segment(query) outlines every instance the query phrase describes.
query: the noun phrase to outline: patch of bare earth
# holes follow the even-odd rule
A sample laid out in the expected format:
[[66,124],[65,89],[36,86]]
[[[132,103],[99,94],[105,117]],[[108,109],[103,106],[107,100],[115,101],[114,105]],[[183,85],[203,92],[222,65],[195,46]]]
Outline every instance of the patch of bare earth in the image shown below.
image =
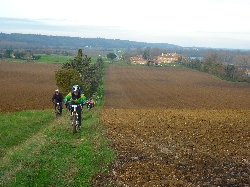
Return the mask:
[[0,92],[1,96],[0,109],[0,113],[7,112],[12,112],[25,110],[42,109],[50,109],[54,107],[51,103],[51,99],[55,89],[57,88],[55,84],[55,75],[54,71],[60,69],[60,64],[44,64],[28,62],[22,62],[24,63],[16,62],[6,62],[0,61],[0,77],[1,87]]
[[210,75],[183,68],[160,68],[108,66],[106,76],[105,105],[101,112],[101,118],[107,131],[107,136],[111,139],[113,148],[117,151],[118,155],[110,173],[110,178],[115,186],[250,186],[250,180],[250,101],[249,97],[250,85],[245,83],[233,83],[220,80]]

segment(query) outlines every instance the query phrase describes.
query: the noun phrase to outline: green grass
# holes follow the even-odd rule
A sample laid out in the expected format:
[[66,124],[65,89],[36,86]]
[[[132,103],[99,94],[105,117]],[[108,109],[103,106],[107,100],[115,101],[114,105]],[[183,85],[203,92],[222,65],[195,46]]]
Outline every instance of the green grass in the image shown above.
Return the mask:
[[64,111],[63,116],[56,120],[52,110],[36,111],[25,111],[8,114],[0,114],[0,130],[1,136],[0,175],[0,186],[21,186],[90,186],[101,182],[92,180],[96,174],[107,175],[109,164],[113,162],[115,154],[109,147],[109,141],[102,134],[103,130],[100,122],[99,115],[100,106],[96,106],[90,111],[85,109],[83,114],[82,131],[73,135],[69,117]]
[[[43,63],[64,63],[72,59],[74,59],[75,56],[66,56],[51,54],[52,55],[40,54],[35,54],[37,55],[41,55],[41,58],[37,60],[29,60],[30,61],[28,62]],[[9,58],[5,58],[4,61],[12,61],[21,62],[25,62],[29,61],[26,59],[27,60],[17,59]]]
[[49,55],[42,54],[40,59],[36,60],[33,61],[36,62],[51,63],[64,63],[70,60],[73,60],[75,56],[67,56],[57,55],[53,54]]
[[52,116],[51,115],[51,111],[24,111],[20,112],[5,114],[0,114],[0,143],[1,141],[0,148],[1,152],[0,153],[0,157],[1,157],[9,150],[14,148],[12,147],[19,145],[41,129],[45,127],[47,123],[51,120]]
[[[0,113],[0,186],[6,187],[31,186],[69,186],[73,187],[84,186],[102,186],[105,182],[105,186],[109,186],[109,181],[102,182],[108,173],[110,164],[114,162],[115,152],[109,148],[110,146],[109,140],[103,136],[103,129],[101,124],[99,111],[103,105],[103,99],[100,98],[97,105],[89,111],[85,109],[83,114],[82,131],[73,135],[73,131],[68,114],[66,116],[65,109],[63,115],[60,119],[55,119],[54,110],[30,111],[25,111],[10,113]],[[41,58],[41,62],[45,62],[46,57],[48,63],[53,63],[53,58],[48,58],[45,56]],[[97,94],[104,96],[103,88],[105,84],[104,82]]]
[[[76,57],[74,56],[65,56],[53,54],[49,55],[43,54],[35,54],[36,56],[40,55],[41,57],[40,59],[36,60],[29,60],[29,62],[42,63],[64,63],[70,61],[68,60],[72,60]],[[27,62],[27,58],[26,60],[18,59],[9,58],[5,58],[4,61],[8,61],[23,62]],[[94,63],[98,61],[96,60],[100,57],[97,55],[93,56],[89,56],[87,57],[91,57],[91,62]]]

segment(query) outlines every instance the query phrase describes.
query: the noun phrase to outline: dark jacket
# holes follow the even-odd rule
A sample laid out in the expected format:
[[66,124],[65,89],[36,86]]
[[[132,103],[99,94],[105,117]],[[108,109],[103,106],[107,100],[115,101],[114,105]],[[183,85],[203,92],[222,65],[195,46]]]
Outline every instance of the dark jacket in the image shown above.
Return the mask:
[[63,102],[63,95],[59,92],[58,96],[55,92],[52,98],[52,102],[55,103],[59,103]]

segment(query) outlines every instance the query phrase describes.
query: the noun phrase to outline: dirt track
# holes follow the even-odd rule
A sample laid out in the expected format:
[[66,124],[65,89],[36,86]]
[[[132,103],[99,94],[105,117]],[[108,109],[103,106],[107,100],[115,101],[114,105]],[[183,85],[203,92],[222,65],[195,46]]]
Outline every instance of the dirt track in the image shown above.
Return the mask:
[[111,138],[114,149],[118,151],[117,160],[113,166],[110,176],[116,186],[250,186],[250,180],[250,101],[249,97],[250,89],[250,84],[225,82],[206,74],[182,68],[162,68],[109,66],[107,70],[106,79],[105,106],[102,111],[102,118],[104,126],[107,130],[107,135]]

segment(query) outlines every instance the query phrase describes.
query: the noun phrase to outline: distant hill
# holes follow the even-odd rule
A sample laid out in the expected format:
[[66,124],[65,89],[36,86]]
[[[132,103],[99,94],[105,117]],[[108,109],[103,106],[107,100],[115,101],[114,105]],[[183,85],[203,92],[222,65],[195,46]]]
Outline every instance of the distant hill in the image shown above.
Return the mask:
[[78,37],[60,36],[43,35],[37,34],[28,34],[14,33],[8,34],[4,33],[0,33],[0,49],[12,48],[14,49],[23,48],[21,49],[34,48],[42,48],[46,47],[63,48],[68,48],[75,49],[88,47],[99,48],[135,48],[139,47],[164,48],[179,48],[181,47],[173,44],[163,43],[155,43],[137,42],[133,41],[116,39],[94,38],[82,38]]

